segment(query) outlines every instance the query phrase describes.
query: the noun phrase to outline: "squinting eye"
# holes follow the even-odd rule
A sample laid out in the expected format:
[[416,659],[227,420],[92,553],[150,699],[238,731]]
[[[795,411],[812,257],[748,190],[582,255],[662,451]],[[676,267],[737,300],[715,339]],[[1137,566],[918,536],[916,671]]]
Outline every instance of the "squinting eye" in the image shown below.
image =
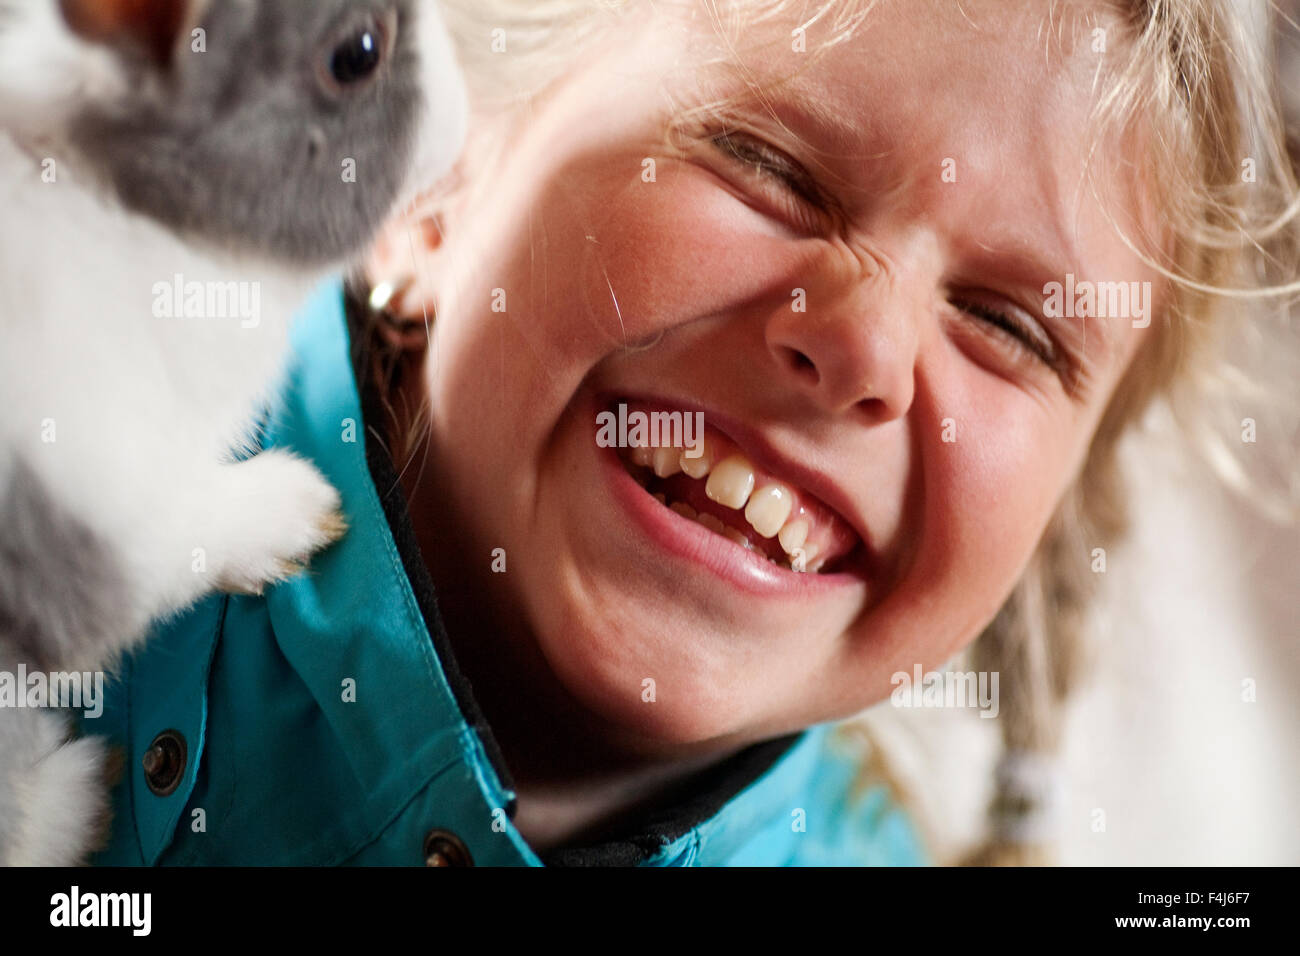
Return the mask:
[[827,207],[827,200],[810,175],[796,162],[778,150],[747,134],[725,131],[712,137],[711,142],[726,154],[774,181],[804,202],[818,209]]
[[952,305],[959,310],[974,316],[995,329],[1005,337],[1010,338],[1019,347],[1025,349],[1053,369],[1059,369],[1060,359],[1055,345],[1048,337],[1030,329],[1027,323],[1012,314],[978,302],[954,298]]

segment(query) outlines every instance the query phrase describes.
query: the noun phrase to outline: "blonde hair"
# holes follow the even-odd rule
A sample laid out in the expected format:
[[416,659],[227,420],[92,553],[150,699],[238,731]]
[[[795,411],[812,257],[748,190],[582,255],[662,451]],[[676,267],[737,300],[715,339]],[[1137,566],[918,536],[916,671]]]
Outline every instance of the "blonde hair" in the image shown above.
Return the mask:
[[[1096,104],[1097,143],[1106,130],[1143,134],[1145,174],[1169,237],[1125,236],[1125,240],[1168,280],[1159,334],[1151,335],[1109,402],[1077,479],[1058,506],[1021,580],[972,648],[977,667],[1001,674],[1003,761],[991,807],[991,838],[966,862],[993,863],[1045,862],[1045,846],[1024,838],[1018,823],[1035,812],[1037,795],[1015,770],[1059,745],[1064,703],[1081,676],[1088,608],[1096,578],[1088,565],[1093,547],[1109,547],[1123,538],[1129,519],[1117,456],[1118,440],[1159,397],[1165,400],[1198,448],[1230,485],[1262,502],[1279,520],[1295,518],[1295,475],[1282,470],[1280,486],[1262,500],[1224,435],[1223,423],[1206,414],[1215,397],[1242,396],[1248,383],[1223,357],[1228,345],[1268,345],[1266,326],[1286,330],[1286,296],[1300,290],[1293,271],[1300,258],[1300,194],[1287,154],[1262,27],[1231,0],[1054,0],[1043,21],[1048,31],[1066,32],[1102,22],[1102,12],[1118,18],[1126,36],[1108,39],[1111,52],[1098,76]],[[507,131],[625,15],[646,5],[645,0],[452,0],[444,4],[469,77],[477,115],[496,119],[500,135],[477,142],[470,168],[489,167],[508,144]],[[877,0],[710,0],[699,8],[729,45],[742,38],[745,28],[796,9],[808,11],[803,24],[812,54],[847,39],[868,15]],[[508,56],[492,52],[493,31],[508,44]],[[1254,181],[1243,179],[1243,160],[1251,160]],[[1255,408],[1276,392],[1250,395]],[[1268,295],[1277,307],[1271,315],[1262,307]]]

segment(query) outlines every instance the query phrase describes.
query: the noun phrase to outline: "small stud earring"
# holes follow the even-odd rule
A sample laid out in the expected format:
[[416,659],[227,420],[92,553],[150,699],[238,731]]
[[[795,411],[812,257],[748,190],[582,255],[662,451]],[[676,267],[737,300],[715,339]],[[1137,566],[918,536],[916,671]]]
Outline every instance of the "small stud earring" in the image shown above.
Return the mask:
[[409,275],[396,279],[387,279],[376,284],[371,288],[368,298],[368,303],[371,310],[376,313],[387,312],[390,305],[407,292],[415,280]]
[[415,278],[409,274],[397,278],[383,280],[372,286],[367,299],[367,305],[375,318],[404,339],[411,338],[417,335],[423,340],[436,317],[436,310],[430,307],[422,311],[420,315],[408,316],[398,314],[393,308],[412,287],[415,283]]

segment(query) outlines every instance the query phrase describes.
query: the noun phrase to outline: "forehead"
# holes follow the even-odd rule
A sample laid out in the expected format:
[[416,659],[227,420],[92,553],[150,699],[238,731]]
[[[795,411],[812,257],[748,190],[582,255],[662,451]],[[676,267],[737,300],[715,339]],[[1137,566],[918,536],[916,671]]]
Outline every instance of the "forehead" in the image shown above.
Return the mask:
[[816,19],[804,22],[802,4],[792,5],[783,16],[760,18],[720,42],[716,34],[704,41],[712,65],[725,72],[730,68],[755,83],[787,87],[815,99],[841,147],[915,144],[935,134],[946,140],[989,127],[990,114],[1007,114],[1034,127],[1059,110],[1087,109],[1089,93],[1108,51],[1113,57],[1121,47],[1125,32],[1114,7],[1103,3],[1072,3],[1050,0],[841,0],[839,7],[862,7],[850,30],[839,30]]
[[[708,62],[709,88],[764,112],[791,131],[851,187],[877,194],[905,189],[954,198],[935,171],[944,160],[951,160],[960,183],[1019,188],[1011,198],[1064,198],[1078,191],[1092,150],[1091,116],[1105,53],[1094,51],[1090,24],[1104,24],[1106,49],[1114,55],[1118,46],[1118,24],[1095,17],[1083,22],[1076,8],[1039,0],[884,0],[873,5],[848,40],[823,46],[814,24],[805,36],[806,52],[792,51],[794,14],[781,23],[774,19],[743,31],[739,44]],[[1109,143],[1094,158],[1094,171],[1104,170],[1115,151]]]

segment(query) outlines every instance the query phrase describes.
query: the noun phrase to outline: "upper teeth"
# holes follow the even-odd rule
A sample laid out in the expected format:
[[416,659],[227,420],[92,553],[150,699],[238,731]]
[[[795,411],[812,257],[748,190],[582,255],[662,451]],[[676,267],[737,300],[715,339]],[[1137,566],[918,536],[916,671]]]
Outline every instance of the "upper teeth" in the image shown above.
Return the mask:
[[786,523],[779,531],[778,539],[783,549],[788,553],[794,553],[796,549],[801,548],[806,540],[809,530],[809,525],[807,521],[800,519]]
[[713,468],[707,479],[706,494],[712,500],[737,510],[744,507],[754,488],[755,478],[751,464],[743,456],[733,455],[723,460]]
[[793,507],[793,495],[789,488],[777,483],[772,483],[760,488],[751,495],[745,510],[745,518],[763,538],[771,538],[783,529]]
[[682,455],[678,449],[671,447],[662,447],[654,450],[653,459],[653,468],[656,475],[661,478],[669,477],[682,470]]
[[679,468],[689,476],[696,479],[702,478],[709,474],[712,467],[712,451],[707,442],[705,442],[700,456],[696,458],[687,457],[684,450],[679,453]]
[[[744,509],[745,520],[762,538],[776,537],[797,570],[817,571],[822,563],[814,561],[817,551],[816,546],[805,546],[811,527],[807,519],[794,513],[795,495],[791,488],[778,482],[768,482],[756,488],[755,469],[742,454],[731,454],[715,463],[715,449],[706,440],[700,457],[687,457],[684,449],[669,447],[632,447],[629,456],[633,463],[653,470],[658,477],[665,478],[681,472],[695,479],[707,478],[705,493],[712,500],[735,510]],[[671,509],[752,549],[752,545],[740,533],[726,527],[714,516],[696,512],[685,504],[671,503]]]

